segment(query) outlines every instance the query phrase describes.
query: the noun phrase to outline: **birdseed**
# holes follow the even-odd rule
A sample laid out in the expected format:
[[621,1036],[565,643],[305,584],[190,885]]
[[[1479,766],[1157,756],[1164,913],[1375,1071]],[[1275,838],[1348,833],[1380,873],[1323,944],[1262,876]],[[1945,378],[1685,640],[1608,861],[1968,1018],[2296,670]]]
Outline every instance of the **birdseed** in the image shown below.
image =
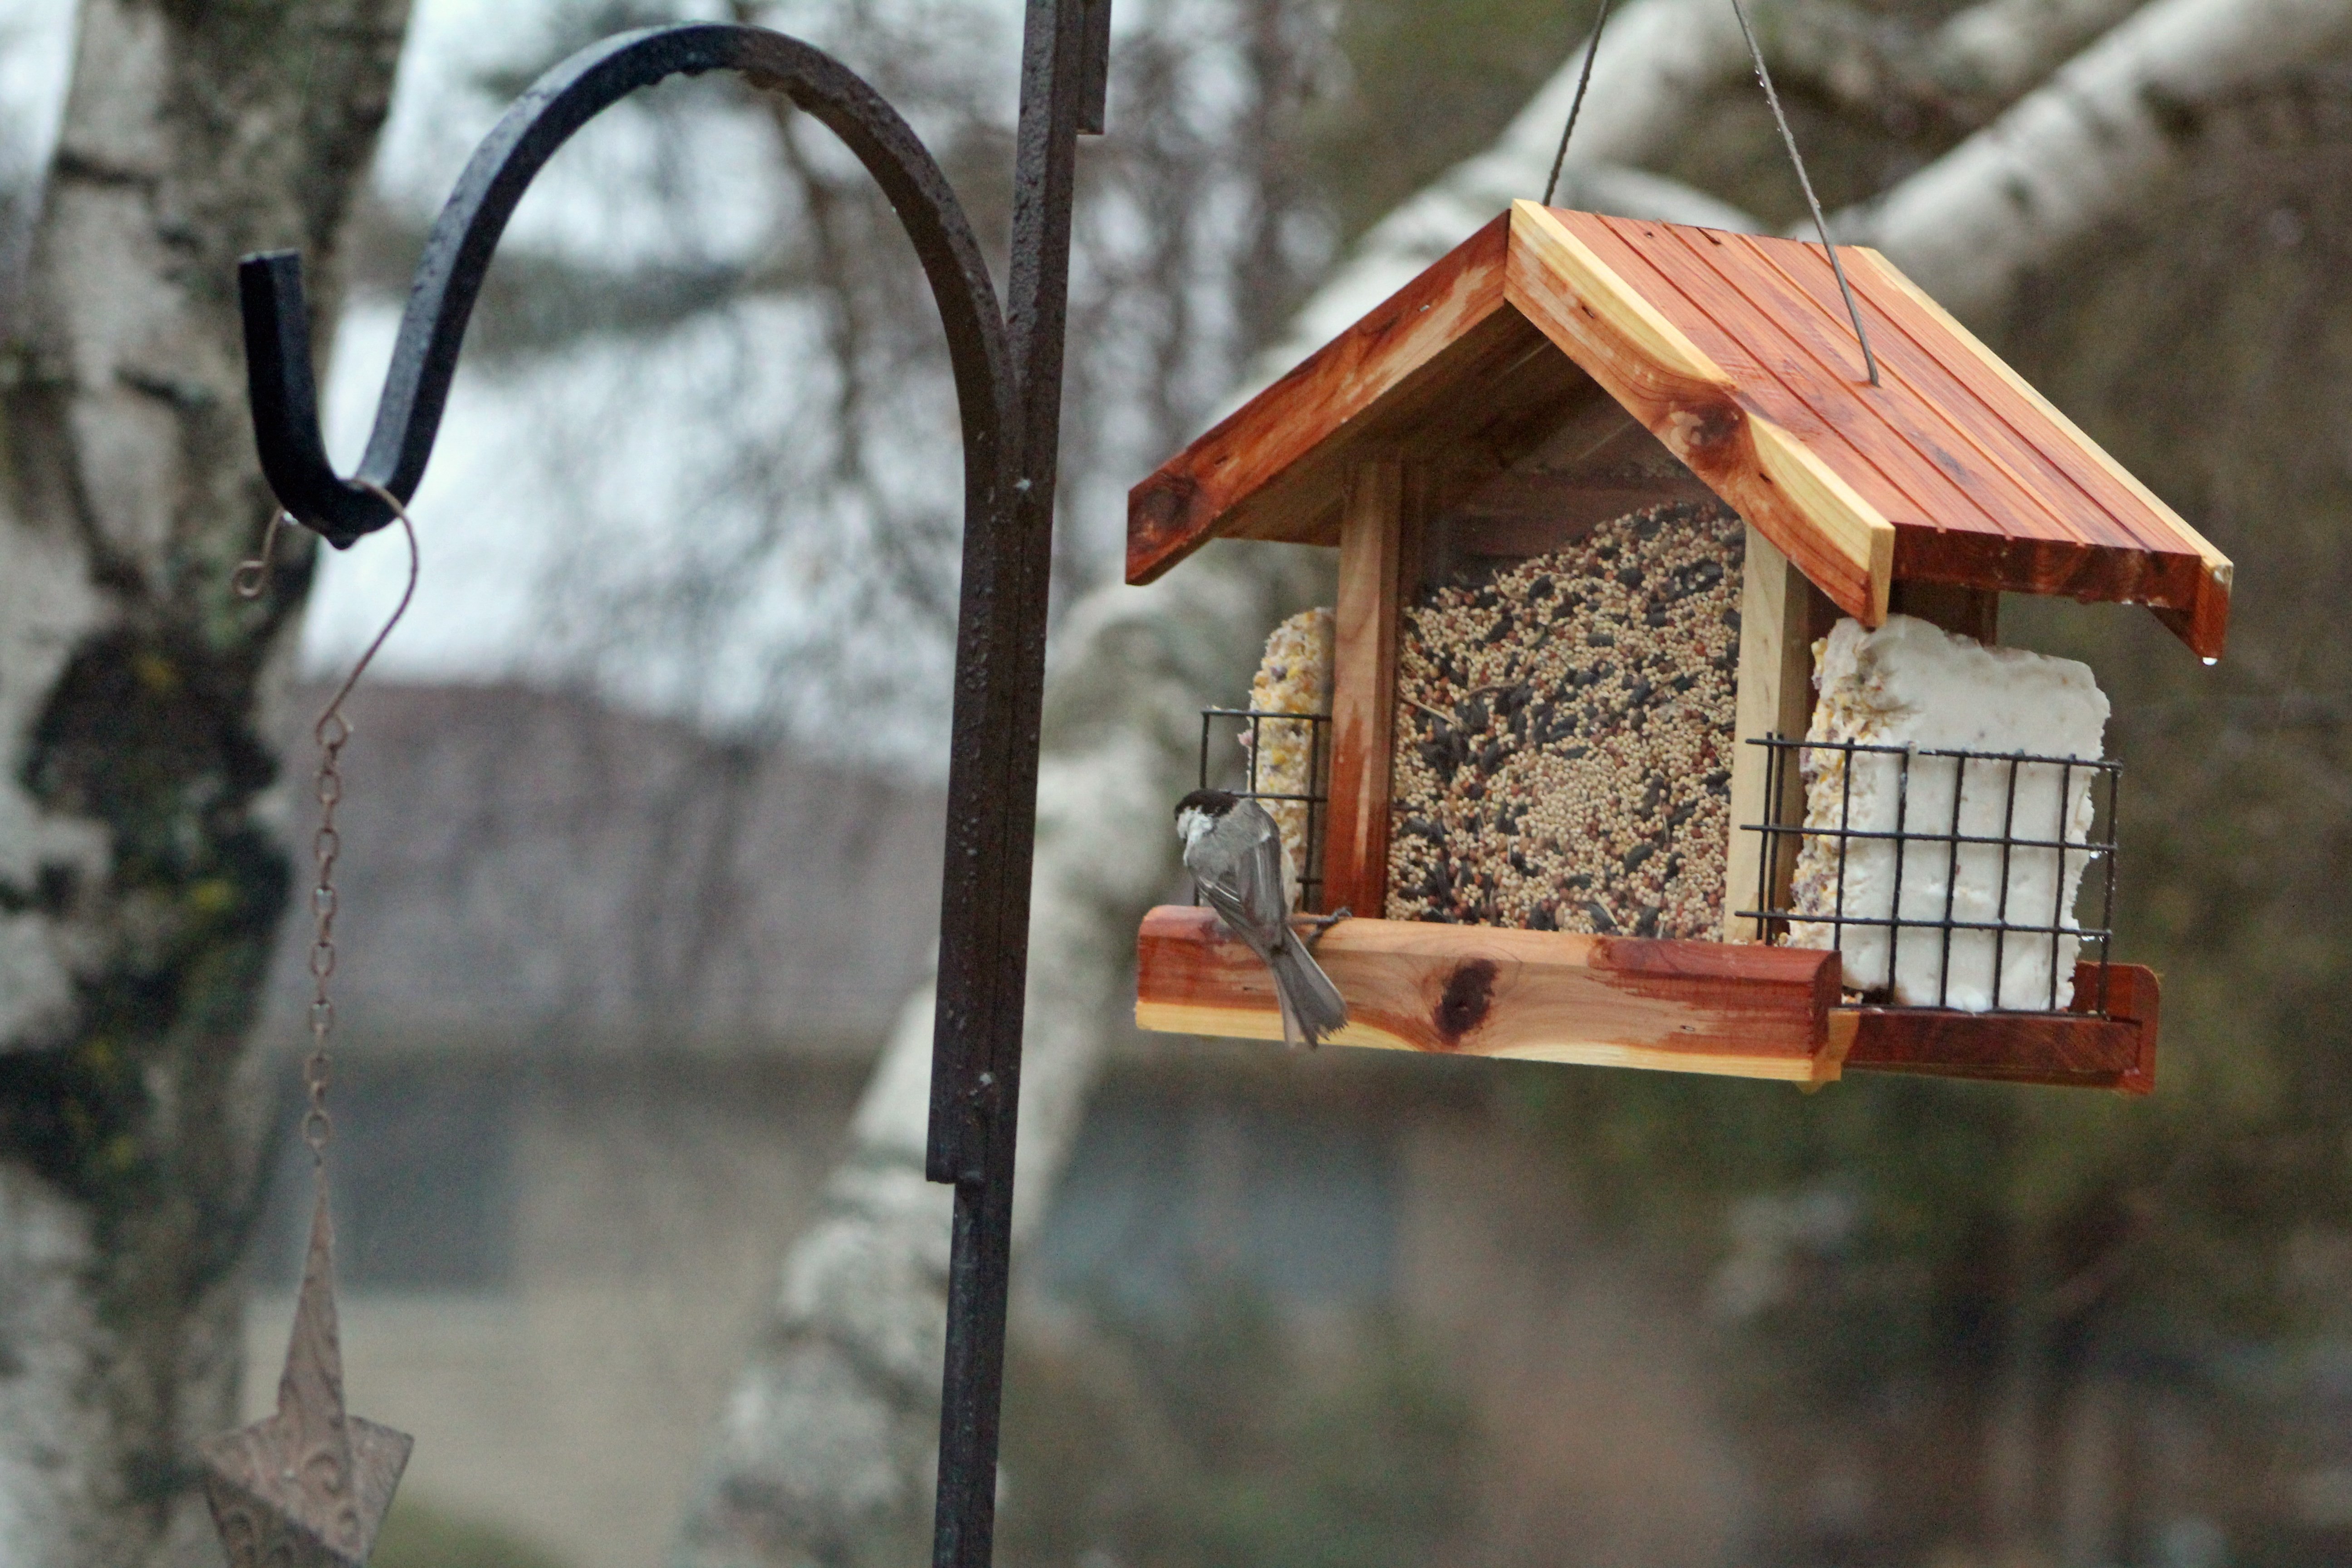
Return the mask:
[[1735,721],[1744,527],[1737,513],[1718,503],[1672,502],[1618,518],[1563,549],[1425,589],[1402,616],[1387,918],[1611,934],[1713,939],[1722,917]]

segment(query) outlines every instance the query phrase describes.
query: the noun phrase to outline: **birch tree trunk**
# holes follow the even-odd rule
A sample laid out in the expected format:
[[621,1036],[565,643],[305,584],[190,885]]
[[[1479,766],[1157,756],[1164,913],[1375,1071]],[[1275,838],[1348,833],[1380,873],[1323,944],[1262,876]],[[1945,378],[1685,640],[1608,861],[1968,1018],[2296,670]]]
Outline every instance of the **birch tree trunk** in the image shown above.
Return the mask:
[[26,1567],[216,1563],[218,1550],[193,1478],[192,1440],[233,1424],[239,1364],[238,1258],[256,1205],[253,1068],[246,1047],[289,879],[288,858],[262,802],[278,771],[256,713],[259,690],[308,584],[308,564],[286,570],[257,604],[233,596],[229,572],[257,539],[271,504],[251,453],[233,269],[240,252],[299,245],[331,302],[334,245],[386,110],[406,0],[290,0],[210,5],[83,0],[75,76],[0,390],[0,1562]]
[[[919,1527],[935,1419],[946,1257],[946,1194],[921,1187],[929,1001],[915,999],[859,1110],[853,1152],[829,1185],[819,1222],[792,1250],[771,1324],[733,1395],[691,1507],[679,1562],[694,1568],[766,1568],[866,1562],[861,1529]],[[1024,1215],[1038,1213],[1067,1149],[1108,1039],[1126,1026],[1132,935],[1141,914],[1179,875],[1168,810],[1188,784],[1197,707],[1238,694],[1264,635],[1297,592],[1276,583],[1284,555],[1217,545],[1146,591],[1111,585],[1074,608],[1048,686],[1050,726],[1041,785],[1019,1194]],[[1843,224],[1979,315],[2103,216],[2147,195],[2173,163],[2142,130],[2194,109],[2201,95],[2238,90],[2346,43],[2349,0],[1989,0],[1921,40],[1909,59],[1874,66],[1894,79],[2014,104],[1992,124]],[[1266,377],[1283,372],[1517,197],[1539,194],[1573,86],[1574,59],[1490,151],[1458,166],[1372,228],[1259,364]],[[1577,137],[1590,165],[1570,195],[1591,200],[1594,179],[1668,150],[1696,93],[1748,69],[1726,0],[1636,0],[1611,29]],[[1831,71],[1841,33],[1828,5],[1759,6],[1776,52]],[[2064,186],[2069,199],[2042,205],[2015,198],[2020,170]],[[1646,189],[1691,208],[1716,199],[1661,181]],[[2045,87],[2034,86],[2093,37],[2098,41]],[[2102,142],[2097,116],[2113,113],[2123,135]]]

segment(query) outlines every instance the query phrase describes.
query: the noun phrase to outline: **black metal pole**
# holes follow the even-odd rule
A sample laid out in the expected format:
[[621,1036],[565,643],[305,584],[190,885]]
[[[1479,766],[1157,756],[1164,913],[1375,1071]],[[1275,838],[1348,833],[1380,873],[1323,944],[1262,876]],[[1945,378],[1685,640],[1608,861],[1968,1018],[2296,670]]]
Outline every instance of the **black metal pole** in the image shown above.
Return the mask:
[[934,1552],[935,1568],[987,1568],[992,1553],[1034,816],[1076,135],[1104,129],[1111,0],[1030,0],[1026,13],[1014,178],[1010,320],[1001,313],[969,221],[928,150],[870,86],[818,49],[767,29],[714,23],[647,29],[594,44],[548,72],[514,104],[476,153],[427,238],[366,453],[352,479],[333,473],[320,440],[299,258],[289,251],[247,257],[239,268],[252,411],[262,468],[287,513],[341,548],[394,520],[376,486],[407,500],[425,470],[471,309],[506,221],[541,166],[586,121],[632,91],[674,74],[732,68],[756,86],[782,92],[840,135],[890,197],[929,280],[945,330],[963,427],[966,515],[954,692],[928,1174],[955,1190]]
[[[1013,650],[1020,668],[1001,673],[1002,703],[966,702],[959,689],[950,793],[984,807],[960,858],[958,825],[950,824],[949,878],[943,907],[929,1175],[955,1184],[933,1553],[934,1568],[986,1568],[992,1560],[1007,1302],[1036,779],[1058,439],[1076,134],[1102,129],[1110,0],[1030,0],[1025,17],[1010,276],[1010,349],[1018,392],[1010,511],[1020,547],[1014,575],[974,595],[970,574],[989,570],[967,542],[958,669],[981,667],[990,647]],[[958,784],[982,772],[998,776],[964,793]]]

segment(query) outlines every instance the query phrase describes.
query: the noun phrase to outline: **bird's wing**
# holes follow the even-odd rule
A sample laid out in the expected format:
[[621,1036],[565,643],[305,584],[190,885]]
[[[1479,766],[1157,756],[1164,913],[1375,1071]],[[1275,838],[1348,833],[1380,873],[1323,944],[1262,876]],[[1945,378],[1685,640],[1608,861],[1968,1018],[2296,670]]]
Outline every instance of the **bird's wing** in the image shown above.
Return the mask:
[[1202,895],[1228,927],[1254,946],[1263,949],[1274,945],[1286,927],[1286,910],[1284,907],[1278,832],[1263,814],[1255,824],[1239,815],[1251,806],[1245,803],[1216,830],[1240,841],[1231,855],[1219,858],[1224,875],[1204,875],[1196,868],[1193,871]]
[[1235,882],[1220,879],[1199,879],[1200,892],[1226,927],[1254,948],[1263,948],[1262,935],[1265,928],[1255,916],[1243,889]]
[[1262,929],[1285,930],[1289,913],[1283,873],[1283,848],[1279,831],[1268,815],[1252,802],[1244,804],[1256,812],[1264,829],[1255,835],[1248,853],[1240,861],[1242,887],[1238,889],[1246,907]]
[[1214,859],[1223,876],[1196,877],[1202,894],[1227,929],[1251,948],[1271,969],[1286,1040],[1293,1044],[1311,1043],[1314,1037],[1302,1024],[1282,967],[1286,956],[1303,956],[1288,929],[1281,838],[1275,822],[1255,802],[1241,801],[1211,833],[1223,839]]
[[1304,1043],[1305,1037],[1297,1025],[1277,964],[1278,951],[1288,935],[1285,924],[1265,922],[1252,899],[1260,877],[1256,855],[1251,854],[1240,861],[1241,874],[1237,881],[1200,880],[1200,892],[1221,920],[1224,928],[1251,950],[1274,973],[1276,999],[1281,1015],[1284,1040],[1294,1045]]

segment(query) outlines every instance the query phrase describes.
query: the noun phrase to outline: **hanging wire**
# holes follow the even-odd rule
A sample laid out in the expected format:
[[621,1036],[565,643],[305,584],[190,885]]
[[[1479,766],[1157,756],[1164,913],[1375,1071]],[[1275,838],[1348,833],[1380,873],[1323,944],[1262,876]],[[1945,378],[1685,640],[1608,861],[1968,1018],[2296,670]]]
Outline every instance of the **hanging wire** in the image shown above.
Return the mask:
[[[315,872],[312,898],[314,926],[308,966],[315,985],[310,1020],[312,1047],[302,1067],[308,1100],[300,1134],[321,1168],[334,1125],[325,1105],[331,1070],[328,1042],[336,1017],[329,985],[337,961],[332,931],[339,904],[334,874],[341,846],[335,816],[344,792],[339,755],[354,731],[341,711],[344,703],[410,605],[418,582],[420,561],[415,529],[401,502],[383,487],[361,479],[392,510],[403,529],[408,549],[408,573],[402,595],[389,617],[366,647],[314,724],[313,737],[320,750],[313,791],[320,812],[312,844]],[[287,514],[281,510],[274,511],[257,555],[239,563],[231,575],[232,589],[242,598],[256,598],[267,588],[274,570],[274,542]]]
[[1796,172],[1857,336],[1871,386],[1881,385],[1879,368],[1872,350],[1858,305],[1828,231],[1823,214],[1790,130],[1755,34],[1750,26],[1740,0],[1730,2],[1749,50],[1757,75]]
[[1543,195],[1542,205],[1549,206],[1557,187],[1570,139],[1590,86],[1598,48],[1614,0],[1602,0],[1590,39],[1579,83]]
[[238,563],[232,573],[231,584],[234,592],[241,598],[251,599],[259,597],[270,582],[274,574],[274,547],[282,521],[288,517],[282,508],[273,511],[256,555]]
[[417,584],[419,570],[418,545],[414,525],[400,500],[383,486],[362,479],[355,482],[375,494],[390,509],[403,528],[408,547],[409,569],[404,591],[391,616],[362,655],[318,721],[322,731],[331,718],[341,724],[340,709],[383,646],[407,611]]

